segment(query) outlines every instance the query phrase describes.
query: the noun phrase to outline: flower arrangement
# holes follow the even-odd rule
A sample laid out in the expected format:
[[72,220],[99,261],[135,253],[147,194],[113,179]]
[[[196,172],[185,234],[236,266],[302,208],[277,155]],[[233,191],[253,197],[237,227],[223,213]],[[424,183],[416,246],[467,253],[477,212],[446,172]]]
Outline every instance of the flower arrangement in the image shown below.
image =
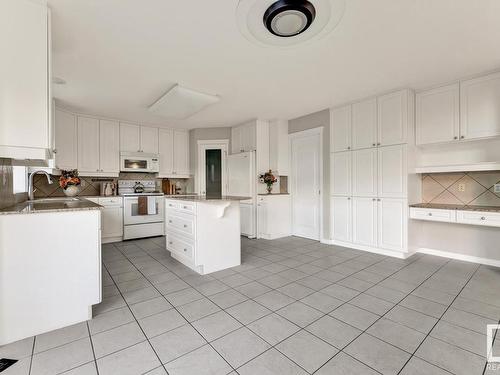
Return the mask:
[[59,185],[62,189],[66,190],[69,186],[78,186],[81,184],[81,180],[78,176],[78,171],[79,170],[76,169],[72,170],[61,170],[61,175],[59,179]]
[[271,170],[269,170],[269,171],[263,174],[259,175],[259,180],[261,183],[265,183],[267,186],[267,190],[268,194],[271,194],[273,184],[277,182],[278,180],[273,174]]

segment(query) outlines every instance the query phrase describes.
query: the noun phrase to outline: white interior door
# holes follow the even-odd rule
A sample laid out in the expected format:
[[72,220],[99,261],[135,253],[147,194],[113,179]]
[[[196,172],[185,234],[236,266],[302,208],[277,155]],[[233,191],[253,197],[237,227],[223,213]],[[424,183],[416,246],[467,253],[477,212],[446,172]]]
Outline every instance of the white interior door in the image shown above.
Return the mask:
[[320,222],[321,210],[320,194],[321,182],[321,131],[314,129],[294,134],[291,137],[291,149],[292,179],[291,183],[292,189],[292,229],[293,235],[318,240],[320,239],[321,221]]

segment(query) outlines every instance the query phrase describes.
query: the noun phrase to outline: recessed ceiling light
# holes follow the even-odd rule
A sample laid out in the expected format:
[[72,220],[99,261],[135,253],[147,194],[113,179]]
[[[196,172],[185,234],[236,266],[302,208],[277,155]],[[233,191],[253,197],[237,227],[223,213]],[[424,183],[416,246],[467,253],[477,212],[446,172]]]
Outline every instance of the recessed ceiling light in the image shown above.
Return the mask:
[[332,32],[339,23],[345,11],[346,0],[239,0],[236,12],[236,19],[240,32],[249,40],[263,46],[270,46],[287,47],[321,38]]
[[52,79],[52,83],[59,85],[63,85],[66,84],[66,81],[63,79],[59,77],[53,77]]
[[295,36],[307,30],[315,18],[316,12],[314,7],[308,0],[279,0],[272,4],[264,13],[263,20],[265,27],[273,34],[280,37],[290,37]]

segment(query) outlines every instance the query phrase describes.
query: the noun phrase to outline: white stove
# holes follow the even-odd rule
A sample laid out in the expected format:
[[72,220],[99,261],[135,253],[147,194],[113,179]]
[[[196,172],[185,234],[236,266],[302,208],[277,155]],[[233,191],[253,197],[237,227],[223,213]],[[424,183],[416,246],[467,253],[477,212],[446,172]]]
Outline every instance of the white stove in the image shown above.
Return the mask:
[[[123,196],[124,206],[124,239],[141,238],[155,236],[164,235],[164,195],[156,190],[156,184],[155,180],[118,180],[118,195]],[[142,208],[147,206],[147,210]]]

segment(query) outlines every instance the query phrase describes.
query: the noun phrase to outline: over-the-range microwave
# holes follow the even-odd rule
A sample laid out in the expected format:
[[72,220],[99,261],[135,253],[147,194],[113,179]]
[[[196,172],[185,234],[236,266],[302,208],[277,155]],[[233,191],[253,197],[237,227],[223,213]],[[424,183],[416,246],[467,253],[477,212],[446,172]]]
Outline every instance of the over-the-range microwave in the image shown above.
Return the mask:
[[159,172],[159,155],[155,154],[138,153],[128,152],[120,152],[120,171],[125,172],[138,172],[155,173]]

